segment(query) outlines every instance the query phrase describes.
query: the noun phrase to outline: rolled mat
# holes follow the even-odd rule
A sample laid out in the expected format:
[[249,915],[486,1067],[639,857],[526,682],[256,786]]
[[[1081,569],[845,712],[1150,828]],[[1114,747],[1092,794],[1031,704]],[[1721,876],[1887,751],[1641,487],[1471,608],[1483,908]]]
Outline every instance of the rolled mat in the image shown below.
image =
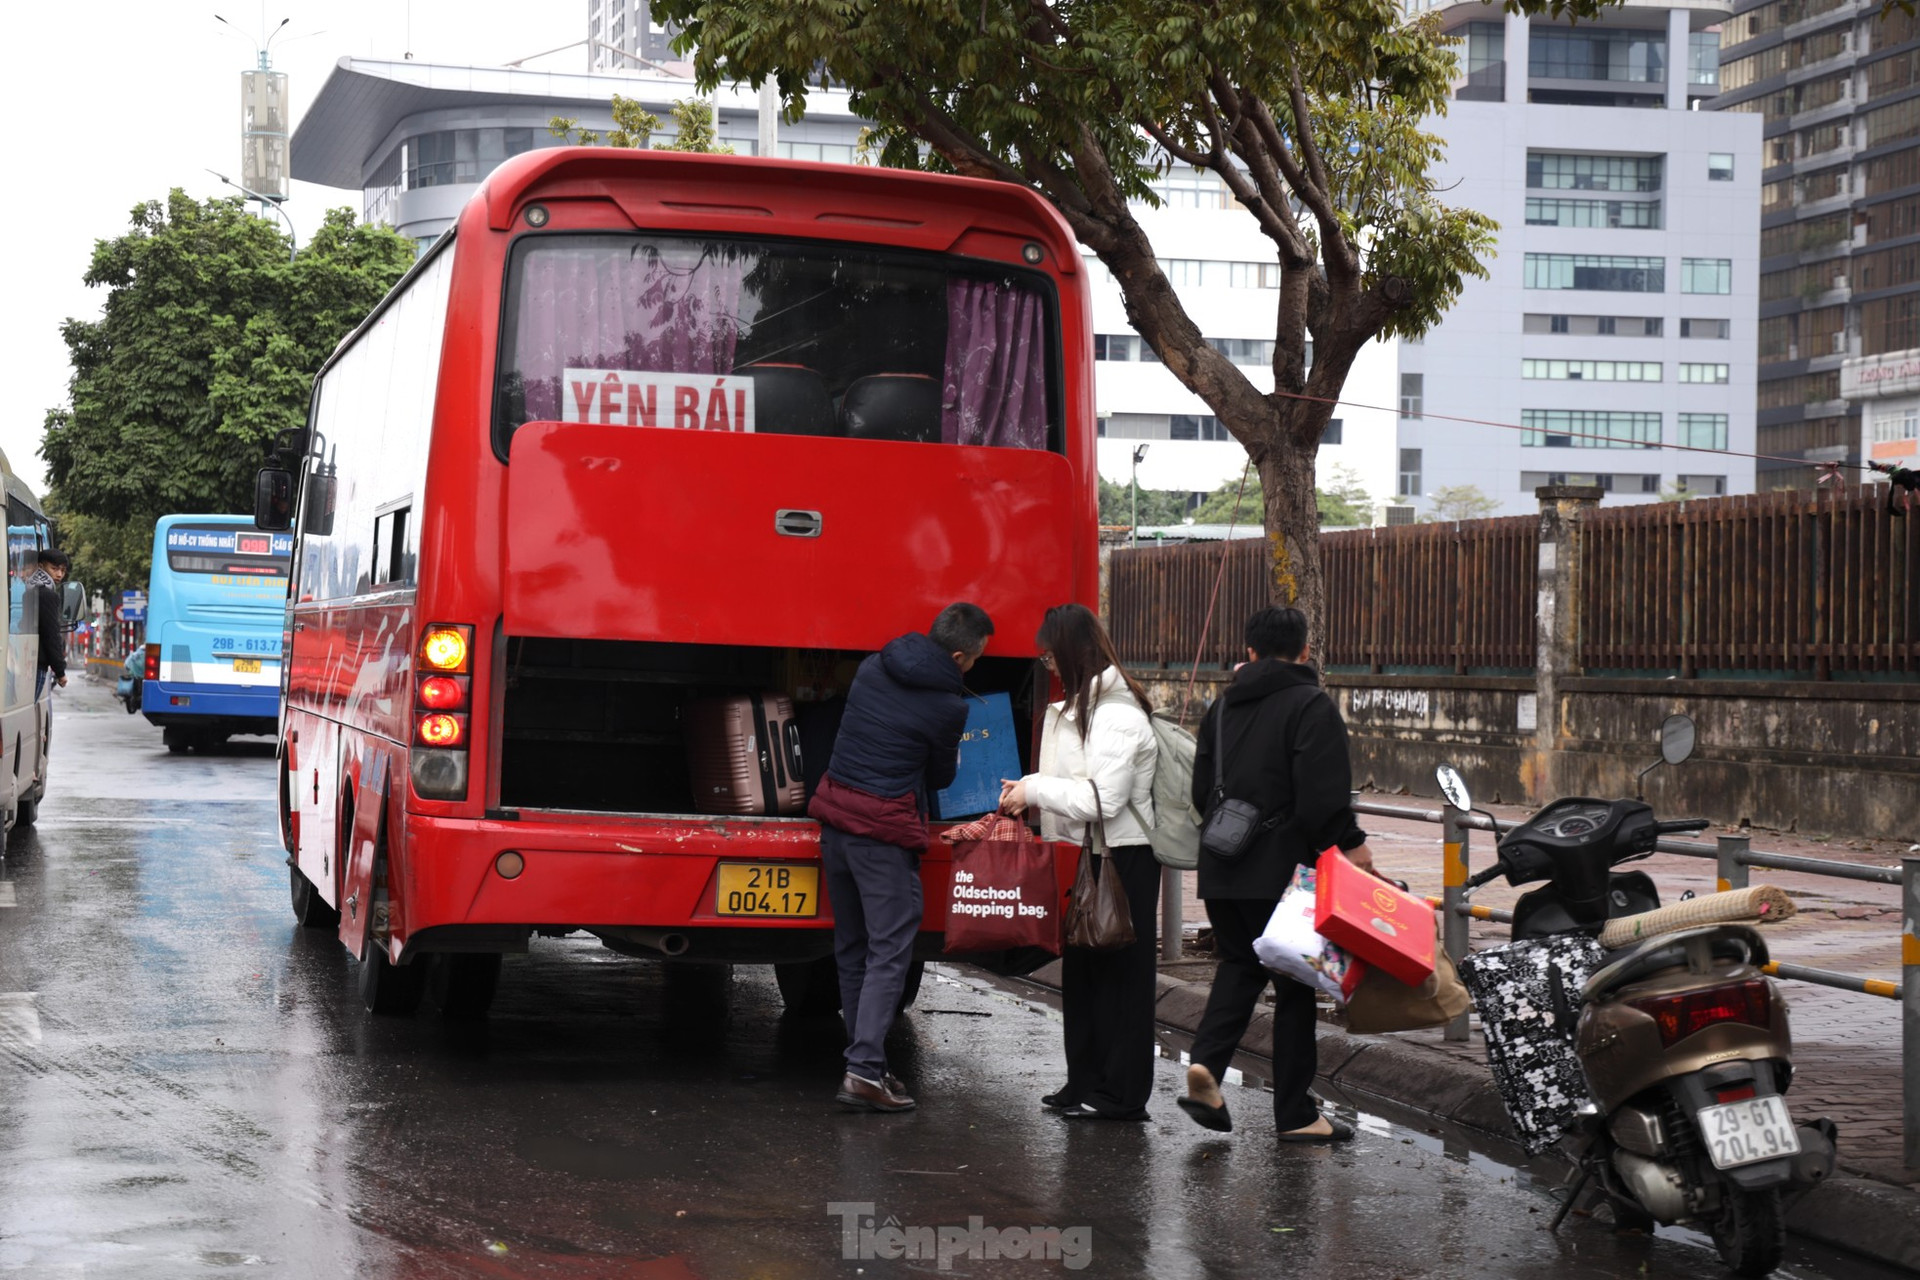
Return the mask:
[[1624,947],[1661,933],[1710,924],[1744,922],[1767,924],[1780,922],[1795,915],[1798,909],[1786,892],[1769,884],[1697,897],[1652,911],[1610,920],[1598,937],[1601,944],[1609,948]]

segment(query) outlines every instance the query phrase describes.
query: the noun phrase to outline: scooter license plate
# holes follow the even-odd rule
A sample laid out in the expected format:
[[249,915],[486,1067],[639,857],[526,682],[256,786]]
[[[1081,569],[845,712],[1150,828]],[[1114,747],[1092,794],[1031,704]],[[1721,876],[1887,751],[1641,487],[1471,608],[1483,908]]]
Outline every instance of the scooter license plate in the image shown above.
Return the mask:
[[1800,1150],[1798,1138],[1783,1098],[1775,1095],[1698,1109],[1697,1120],[1700,1131],[1707,1143],[1711,1160],[1716,1169],[1727,1169],[1794,1154]]

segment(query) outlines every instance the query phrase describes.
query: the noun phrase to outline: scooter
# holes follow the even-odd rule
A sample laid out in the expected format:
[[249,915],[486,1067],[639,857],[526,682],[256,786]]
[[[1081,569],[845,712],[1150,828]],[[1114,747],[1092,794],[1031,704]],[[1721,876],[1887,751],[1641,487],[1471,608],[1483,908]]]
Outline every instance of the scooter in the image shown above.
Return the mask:
[[[1579,1179],[1551,1226],[1555,1230],[1591,1182],[1611,1202],[1616,1226],[1649,1230],[1654,1222],[1704,1226],[1726,1265],[1740,1276],[1764,1276],[1780,1264],[1786,1239],[1782,1191],[1809,1187],[1832,1174],[1836,1154],[1831,1121],[1795,1124],[1783,1099],[1793,1074],[1788,1008],[1762,968],[1770,959],[1758,931],[1742,925],[1717,925],[1658,934],[1614,954],[1570,1000],[1574,1047],[1591,1093],[1571,1132],[1580,1141]],[[1517,901],[1511,935],[1515,941],[1575,933],[1598,934],[1609,919],[1656,909],[1660,898],[1649,876],[1612,868],[1652,855],[1661,836],[1707,828],[1704,818],[1660,822],[1643,800],[1568,798],[1555,801],[1500,838],[1496,863],[1467,880],[1469,891],[1503,875],[1511,886],[1546,882]],[[1662,761],[1677,765],[1693,752],[1694,725],[1678,715],[1662,727]],[[1470,791],[1456,769],[1443,765],[1436,776],[1449,803],[1464,812],[1472,808]]]

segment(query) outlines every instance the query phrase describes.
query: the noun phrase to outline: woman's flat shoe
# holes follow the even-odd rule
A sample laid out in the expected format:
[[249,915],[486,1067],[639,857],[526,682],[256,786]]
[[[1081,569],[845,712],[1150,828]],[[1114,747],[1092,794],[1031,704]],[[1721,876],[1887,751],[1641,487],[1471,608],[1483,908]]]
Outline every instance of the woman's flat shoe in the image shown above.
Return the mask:
[[1349,1125],[1337,1120],[1329,1120],[1330,1133],[1298,1132],[1283,1132],[1276,1135],[1278,1142],[1307,1145],[1329,1145],[1351,1141],[1355,1136],[1355,1130]]
[[1177,1105],[1202,1127],[1217,1132],[1231,1132],[1232,1124],[1225,1104],[1210,1105],[1190,1096],[1184,1096],[1177,1099]]

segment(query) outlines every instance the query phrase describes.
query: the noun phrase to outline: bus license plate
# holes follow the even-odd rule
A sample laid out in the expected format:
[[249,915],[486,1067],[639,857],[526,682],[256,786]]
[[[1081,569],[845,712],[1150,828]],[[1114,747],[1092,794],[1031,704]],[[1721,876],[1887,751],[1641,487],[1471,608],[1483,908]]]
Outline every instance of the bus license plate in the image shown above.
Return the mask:
[[261,672],[262,666],[261,660],[256,658],[234,658],[233,663],[233,669],[236,673],[249,674],[256,674]]
[[811,865],[789,864],[722,864],[718,869],[716,912],[722,916],[813,917],[819,914],[819,867]]
[[1722,1105],[1701,1108],[1697,1113],[1698,1125],[1709,1146],[1710,1158],[1717,1169],[1726,1169],[1793,1154],[1800,1149],[1797,1135],[1782,1097],[1768,1096]]

